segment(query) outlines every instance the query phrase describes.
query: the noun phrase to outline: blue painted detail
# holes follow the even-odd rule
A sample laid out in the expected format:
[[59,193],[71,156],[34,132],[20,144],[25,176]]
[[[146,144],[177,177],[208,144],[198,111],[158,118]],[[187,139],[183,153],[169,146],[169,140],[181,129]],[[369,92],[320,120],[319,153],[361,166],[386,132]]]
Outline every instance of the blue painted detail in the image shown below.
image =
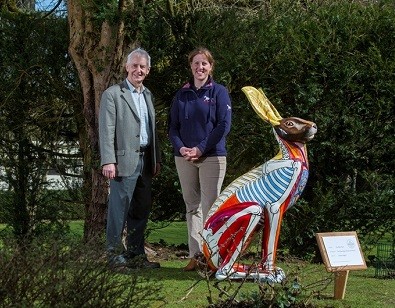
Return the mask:
[[291,167],[286,167],[282,168],[276,169],[275,170],[265,175],[265,176],[247,184],[239,189],[236,193],[237,198],[242,202],[255,201],[259,203],[263,207],[267,203],[274,203],[278,201],[284,194],[288,190],[296,169]]

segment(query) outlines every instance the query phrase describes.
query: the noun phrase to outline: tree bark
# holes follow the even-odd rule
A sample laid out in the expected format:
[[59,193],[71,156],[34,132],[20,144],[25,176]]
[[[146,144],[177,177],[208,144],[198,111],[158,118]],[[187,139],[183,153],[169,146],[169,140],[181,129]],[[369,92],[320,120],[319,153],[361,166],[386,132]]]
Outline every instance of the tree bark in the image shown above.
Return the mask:
[[[69,52],[76,68],[78,73],[83,95],[83,103],[80,110],[84,118],[84,130],[81,134],[80,147],[83,154],[84,170],[85,214],[84,241],[100,238],[105,228],[107,207],[108,183],[101,173],[98,136],[98,116],[100,100],[103,91],[112,83],[119,82],[124,70],[123,61],[127,50],[132,48],[136,43],[129,40],[135,33],[128,33],[128,37],[125,37],[125,18],[133,16],[133,0],[119,1],[116,14],[118,20],[111,23],[105,19],[99,23],[99,17],[95,15],[95,9],[100,5],[100,1],[95,3],[96,7],[90,7],[79,0],[69,0],[67,4],[70,35]],[[103,1],[102,7],[106,7],[107,2]]]

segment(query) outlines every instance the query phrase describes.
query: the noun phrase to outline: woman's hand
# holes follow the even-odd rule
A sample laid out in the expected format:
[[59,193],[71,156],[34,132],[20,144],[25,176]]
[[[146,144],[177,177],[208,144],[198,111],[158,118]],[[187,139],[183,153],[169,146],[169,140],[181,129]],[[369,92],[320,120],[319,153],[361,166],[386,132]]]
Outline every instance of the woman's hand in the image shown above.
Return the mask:
[[185,160],[190,161],[194,161],[198,160],[201,156],[202,154],[200,150],[196,147],[191,148],[183,147],[179,151],[182,156],[183,156]]
[[190,159],[190,158],[189,154],[192,149],[190,148],[185,147],[181,147],[179,151],[180,153],[184,158],[184,159],[189,161]]
[[189,153],[189,156],[191,161],[195,161],[199,159],[200,158],[202,154],[200,150],[196,147],[193,147]]

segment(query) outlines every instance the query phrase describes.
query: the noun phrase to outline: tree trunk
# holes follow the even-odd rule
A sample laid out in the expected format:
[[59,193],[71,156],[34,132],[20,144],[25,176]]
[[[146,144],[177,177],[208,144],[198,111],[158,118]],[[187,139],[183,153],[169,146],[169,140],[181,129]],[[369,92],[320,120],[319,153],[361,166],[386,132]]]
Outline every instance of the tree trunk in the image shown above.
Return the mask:
[[[104,19],[101,23],[97,20],[103,17],[95,16],[95,9],[100,6],[100,1],[95,3],[95,7],[89,7],[89,2],[83,2],[79,0],[69,0],[67,3],[70,34],[69,52],[79,75],[83,96],[83,104],[78,112],[82,112],[84,119],[84,133],[81,133],[80,146],[83,156],[84,167],[85,215],[84,241],[100,237],[105,227],[107,207],[108,183],[101,173],[98,137],[98,115],[101,93],[111,84],[120,81],[124,71],[123,61],[125,56],[125,51],[129,50],[134,44],[129,41],[129,37],[136,37],[128,31],[128,37],[125,37],[125,32],[124,18],[137,18],[133,12],[133,0],[119,1],[116,14],[120,19],[111,23]],[[107,7],[103,0],[102,7]]]

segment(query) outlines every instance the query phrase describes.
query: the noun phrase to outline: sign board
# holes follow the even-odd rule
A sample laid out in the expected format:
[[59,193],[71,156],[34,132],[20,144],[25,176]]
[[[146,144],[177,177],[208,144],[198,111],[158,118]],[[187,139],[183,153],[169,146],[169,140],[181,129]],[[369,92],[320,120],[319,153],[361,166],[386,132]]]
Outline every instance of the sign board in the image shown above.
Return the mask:
[[334,284],[334,299],[344,299],[349,270],[358,270],[367,268],[359,242],[355,231],[349,232],[340,232],[320,233],[316,233],[316,237],[322,258],[328,272],[334,272],[335,276]]
[[319,233],[316,234],[316,238],[318,243],[322,258],[328,272],[332,272],[350,270],[358,270],[367,268],[365,260],[355,230],[350,232],[341,232]]

